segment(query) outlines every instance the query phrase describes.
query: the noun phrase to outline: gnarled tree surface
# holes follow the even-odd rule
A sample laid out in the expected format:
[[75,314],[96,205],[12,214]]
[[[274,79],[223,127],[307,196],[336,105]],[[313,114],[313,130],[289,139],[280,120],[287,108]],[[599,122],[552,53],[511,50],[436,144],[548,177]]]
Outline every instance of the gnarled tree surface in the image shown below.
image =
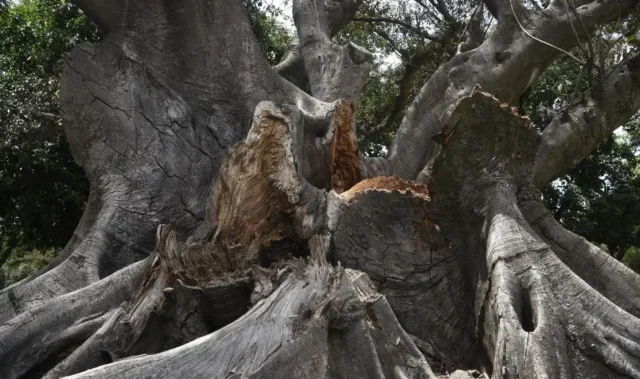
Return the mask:
[[[639,9],[636,0],[579,1],[570,13],[564,0],[552,0],[545,9],[529,10],[517,0],[485,0],[485,4],[497,20],[496,29],[483,41],[477,11],[464,39],[469,42],[428,80],[405,114],[388,158],[363,158],[357,152],[355,108],[370,69],[371,55],[355,44],[337,45],[332,38],[357,11],[358,1],[293,0],[298,38],[281,64],[271,69],[259,51],[240,0],[177,1],[77,0],[78,5],[108,33],[103,43],[77,46],[66,64],[61,95],[65,130],[75,155],[91,182],[91,197],[76,233],[57,260],[41,272],[0,292],[0,370],[3,378],[59,377],[90,378],[432,378],[452,372],[455,378],[640,378],[640,277],[590,243],[560,226],[544,207],[538,189],[577,163],[640,108],[640,65],[636,56],[625,61],[586,97],[552,121],[542,134],[509,107],[560,54],[603,24]],[[446,2],[437,1],[440,11],[446,13]]]

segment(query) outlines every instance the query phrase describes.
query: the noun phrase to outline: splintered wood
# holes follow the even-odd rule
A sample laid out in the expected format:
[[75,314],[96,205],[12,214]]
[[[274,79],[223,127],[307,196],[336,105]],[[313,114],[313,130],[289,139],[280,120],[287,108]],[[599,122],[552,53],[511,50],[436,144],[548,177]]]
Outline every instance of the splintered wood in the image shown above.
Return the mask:
[[235,267],[256,259],[259,250],[274,241],[280,240],[292,233],[291,213],[299,199],[300,184],[291,150],[292,143],[289,128],[290,120],[271,105],[267,104],[257,110],[252,127],[245,141],[235,146],[231,154],[224,162],[213,191],[213,206],[210,216],[217,227],[215,242],[226,254],[231,266]]
[[358,156],[358,150],[357,139],[352,129],[352,125],[354,106],[352,102],[348,101],[339,101],[336,105],[336,114],[334,120],[334,133],[329,147],[330,151],[331,188],[338,193],[344,192],[360,181],[360,160]]
[[364,180],[358,183],[349,190],[341,194],[342,199],[350,202],[357,198],[358,195],[367,191],[373,190],[378,191],[386,191],[390,192],[394,191],[422,198],[427,201],[430,199],[427,185],[412,181],[408,181],[395,176],[389,176],[387,177],[377,177]]

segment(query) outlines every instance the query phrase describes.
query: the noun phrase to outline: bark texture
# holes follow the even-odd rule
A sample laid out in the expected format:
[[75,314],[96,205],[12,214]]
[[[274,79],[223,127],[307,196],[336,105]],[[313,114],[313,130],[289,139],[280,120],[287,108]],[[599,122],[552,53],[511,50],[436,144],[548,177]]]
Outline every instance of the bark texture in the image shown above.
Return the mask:
[[[634,0],[585,2],[568,16],[554,0],[543,12],[528,10],[515,0],[485,2],[498,21],[496,30],[483,42],[476,33],[482,12],[475,14],[463,48],[430,78],[406,114],[388,158],[360,158],[357,148],[355,108],[369,69],[370,54],[353,45],[339,46],[331,39],[356,12],[358,1],[295,0],[293,8],[299,39],[281,64],[271,69],[259,52],[241,2],[216,0],[171,2],[110,0],[77,2],[109,34],[101,44],[77,46],[67,63],[61,93],[65,127],[74,154],[92,183],[88,206],[72,240],[53,264],[34,276],[0,292],[0,370],[3,378],[203,378],[439,378],[595,378],[640,377],[640,277],[599,249],[561,227],[545,209],[536,186],[543,185],[587,155],[617,123],[626,121],[640,106],[637,57],[626,62],[580,103],[554,119],[542,135],[506,103],[517,98],[560,53],[539,40],[567,49],[576,41],[570,23],[581,21],[588,33],[601,23],[638,8]],[[310,88],[309,95],[295,85]]]

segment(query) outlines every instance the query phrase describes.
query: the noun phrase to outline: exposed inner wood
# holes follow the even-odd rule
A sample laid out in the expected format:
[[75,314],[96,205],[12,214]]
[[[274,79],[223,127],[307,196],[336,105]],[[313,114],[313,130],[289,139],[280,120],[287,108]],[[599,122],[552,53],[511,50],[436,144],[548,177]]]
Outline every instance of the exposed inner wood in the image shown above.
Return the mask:
[[257,259],[259,250],[290,235],[292,231],[292,213],[299,198],[300,184],[291,150],[292,143],[288,123],[285,116],[269,109],[265,108],[257,110],[252,127],[246,140],[236,145],[231,154],[224,162],[213,190],[212,222],[217,229],[213,240],[222,251],[229,267],[233,270]]
[[354,108],[353,102],[340,100],[336,105],[336,113],[334,119],[334,134],[329,146],[330,154],[331,188],[337,192],[341,193],[347,190],[360,181],[360,159],[358,155],[358,150],[357,139],[352,127]]

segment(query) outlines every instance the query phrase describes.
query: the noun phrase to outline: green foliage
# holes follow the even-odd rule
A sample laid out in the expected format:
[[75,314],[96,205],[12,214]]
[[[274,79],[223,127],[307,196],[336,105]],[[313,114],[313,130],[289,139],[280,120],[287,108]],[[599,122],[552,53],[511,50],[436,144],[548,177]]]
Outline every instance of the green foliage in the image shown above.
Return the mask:
[[622,262],[635,271],[640,273],[640,248],[633,246],[626,250]]
[[[356,15],[355,21],[348,24],[336,37],[336,42],[342,44],[351,42],[363,47],[373,53],[374,59],[372,72],[365,86],[357,111],[357,121],[363,130],[377,130],[371,133],[362,133],[358,134],[360,150],[365,156],[380,156],[385,154],[392,141],[401,120],[401,116],[427,79],[444,63],[451,57],[458,41],[449,35],[458,25],[451,25],[434,17],[432,12],[414,2],[396,2],[369,0],[363,2]],[[463,18],[472,8],[469,1],[458,1],[450,3],[450,10],[455,17]],[[438,43],[425,39],[425,35],[433,35],[435,30],[439,30]],[[402,23],[371,21],[380,19],[398,20]]]
[[[390,68],[386,70],[375,70],[369,78],[363,92],[361,100],[358,105],[357,116],[358,123],[369,128],[374,127],[384,121],[392,106],[399,89],[397,84],[397,80],[399,69]],[[373,135],[359,134],[359,150],[366,156],[385,156],[386,148],[391,145],[395,131],[398,125],[392,125],[391,127]]]
[[[18,267],[22,270],[28,267],[24,262],[36,262],[35,257],[40,251],[45,258],[53,256],[49,252],[61,247],[69,240],[82,213],[88,189],[88,184],[81,169],[75,164],[60,128],[61,117],[58,102],[59,80],[67,53],[80,41],[98,41],[101,36],[96,27],[71,3],[59,0],[24,0],[18,3],[0,4],[0,100],[0,163],[0,237],[3,243],[0,247],[0,266],[5,262],[15,262],[25,256],[30,258],[18,265],[14,264],[4,267]],[[4,273],[9,277],[14,277],[12,273]]]
[[[640,235],[637,230],[640,225],[640,172],[638,168],[640,161],[640,121],[636,118],[621,128],[594,152],[569,172],[544,189],[543,194],[546,205],[564,226],[591,241],[605,246],[607,251],[616,258],[627,262],[623,258],[629,250],[640,246]],[[599,72],[609,71],[615,62],[614,57],[609,56],[602,69],[596,68],[590,74],[587,67],[582,67],[568,58],[560,58],[537,80],[535,84],[522,98],[520,104],[521,111],[537,121],[537,125],[544,126],[546,121],[539,118],[535,111],[539,105],[558,111],[577,101],[595,85],[599,79]],[[580,55],[581,51],[576,49],[575,54]]]
[[[0,269],[0,288],[13,284],[25,278],[33,272],[45,267],[57,254],[57,250],[52,248],[45,250],[40,250],[36,249],[28,250],[19,247],[13,249],[11,255]],[[7,249],[7,246],[3,246],[3,249]]]
[[292,34],[280,24],[274,17],[280,14],[279,9],[271,5],[267,5],[263,0],[243,0],[246,9],[248,14],[252,29],[267,61],[272,65],[279,63],[293,39]]
[[640,158],[637,154],[640,148],[640,138],[636,121],[625,127],[619,135],[611,137],[593,154],[588,157],[575,168],[548,187],[543,191],[546,204],[554,213],[555,217],[567,227],[591,241],[606,245],[608,252],[618,259],[622,259],[628,249],[634,246],[640,247],[640,235],[638,231],[640,224],[640,173],[638,169]]

